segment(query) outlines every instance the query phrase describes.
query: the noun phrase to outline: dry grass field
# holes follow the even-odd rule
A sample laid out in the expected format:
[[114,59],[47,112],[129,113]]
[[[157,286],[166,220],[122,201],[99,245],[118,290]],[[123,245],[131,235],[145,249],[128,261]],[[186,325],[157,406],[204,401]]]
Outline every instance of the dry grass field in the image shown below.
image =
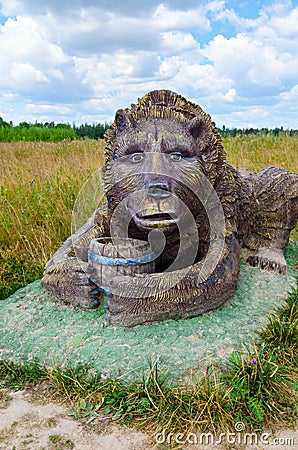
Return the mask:
[[0,261],[2,268],[0,279],[1,292],[0,297],[4,298],[10,294],[17,288],[35,279],[41,277],[44,265],[51,255],[70,234],[71,216],[73,206],[77,195],[84,182],[101,166],[103,159],[103,145],[102,141],[85,140],[68,142],[52,143],[29,143],[25,142],[11,143],[0,143],[0,175],[1,181],[0,192]]

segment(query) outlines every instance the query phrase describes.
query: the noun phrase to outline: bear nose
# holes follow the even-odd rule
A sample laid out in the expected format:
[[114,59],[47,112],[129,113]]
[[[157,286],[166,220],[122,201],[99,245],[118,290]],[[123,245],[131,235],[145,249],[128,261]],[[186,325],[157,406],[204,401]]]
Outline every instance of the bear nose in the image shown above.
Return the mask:
[[167,182],[150,182],[150,181],[146,183],[146,185],[147,195],[155,199],[160,199],[169,197],[171,195],[170,188]]

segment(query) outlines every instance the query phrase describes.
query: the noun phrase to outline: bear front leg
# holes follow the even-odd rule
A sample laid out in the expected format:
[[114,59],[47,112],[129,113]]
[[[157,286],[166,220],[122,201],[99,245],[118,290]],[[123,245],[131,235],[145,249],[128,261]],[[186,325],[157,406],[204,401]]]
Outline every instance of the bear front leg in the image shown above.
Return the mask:
[[86,309],[98,307],[103,297],[99,288],[92,280],[92,276],[93,268],[88,265],[88,250],[91,240],[106,235],[108,232],[107,221],[108,223],[108,212],[105,203],[92,216],[78,231],[68,238],[47,263],[42,281],[43,286],[52,293],[59,299],[67,303]]

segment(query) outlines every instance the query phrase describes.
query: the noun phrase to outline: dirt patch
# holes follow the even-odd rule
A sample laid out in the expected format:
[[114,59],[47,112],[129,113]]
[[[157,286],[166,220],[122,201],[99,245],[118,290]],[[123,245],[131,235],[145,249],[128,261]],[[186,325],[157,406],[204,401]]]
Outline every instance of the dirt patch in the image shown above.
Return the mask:
[[1,392],[6,399],[4,404],[1,400],[0,419],[0,450],[66,450],[70,449],[87,450],[116,450],[120,449],[135,450],[152,449],[150,438],[142,432],[131,430],[123,426],[116,425],[102,416],[97,419],[98,423],[93,425],[93,430],[87,428],[80,422],[67,417],[67,407],[52,403],[40,404],[35,401],[31,393],[24,391],[16,392]]
[[293,450],[297,448],[298,440],[298,429],[280,429],[276,432],[268,431],[260,432],[256,435],[245,435],[245,431],[238,433],[234,430],[224,437],[221,445],[215,443],[218,438],[205,434],[192,434],[188,436],[164,434],[157,435],[161,445],[156,445],[154,439],[140,431],[136,431],[114,423],[110,419],[103,415],[97,418],[95,423],[88,427],[82,423],[67,416],[68,409],[66,405],[59,405],[51,402],[41,403],[40,398],[27,391],[12,392],[8,391],[0,391],[0,450],[67,450],[71,449],[84,450],[153,450],[159,448],[169,448],[168,443],[175,444],[176,438],[181,443],[184,439],[184,444],[174,447],[186,450],[220,450],[227,449],[256,450],[274,448],[274,450]]

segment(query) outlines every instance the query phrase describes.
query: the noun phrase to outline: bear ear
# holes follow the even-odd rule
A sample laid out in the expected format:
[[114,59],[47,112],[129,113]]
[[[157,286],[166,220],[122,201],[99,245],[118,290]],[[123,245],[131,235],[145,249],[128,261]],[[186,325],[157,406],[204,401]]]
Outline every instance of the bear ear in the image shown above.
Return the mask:
[[206,120],[203,116],[200,115],[195,117],[189,122],[188,126],[188,130],[195,139],[197,139],[205,135],[209,132],[209,126]]
[[116,113],[115,118],[115,122],[117,129],[121,132],[130,127],[131,127],[131,122],[129,117],[125,110],[121,109],[119,109]]

